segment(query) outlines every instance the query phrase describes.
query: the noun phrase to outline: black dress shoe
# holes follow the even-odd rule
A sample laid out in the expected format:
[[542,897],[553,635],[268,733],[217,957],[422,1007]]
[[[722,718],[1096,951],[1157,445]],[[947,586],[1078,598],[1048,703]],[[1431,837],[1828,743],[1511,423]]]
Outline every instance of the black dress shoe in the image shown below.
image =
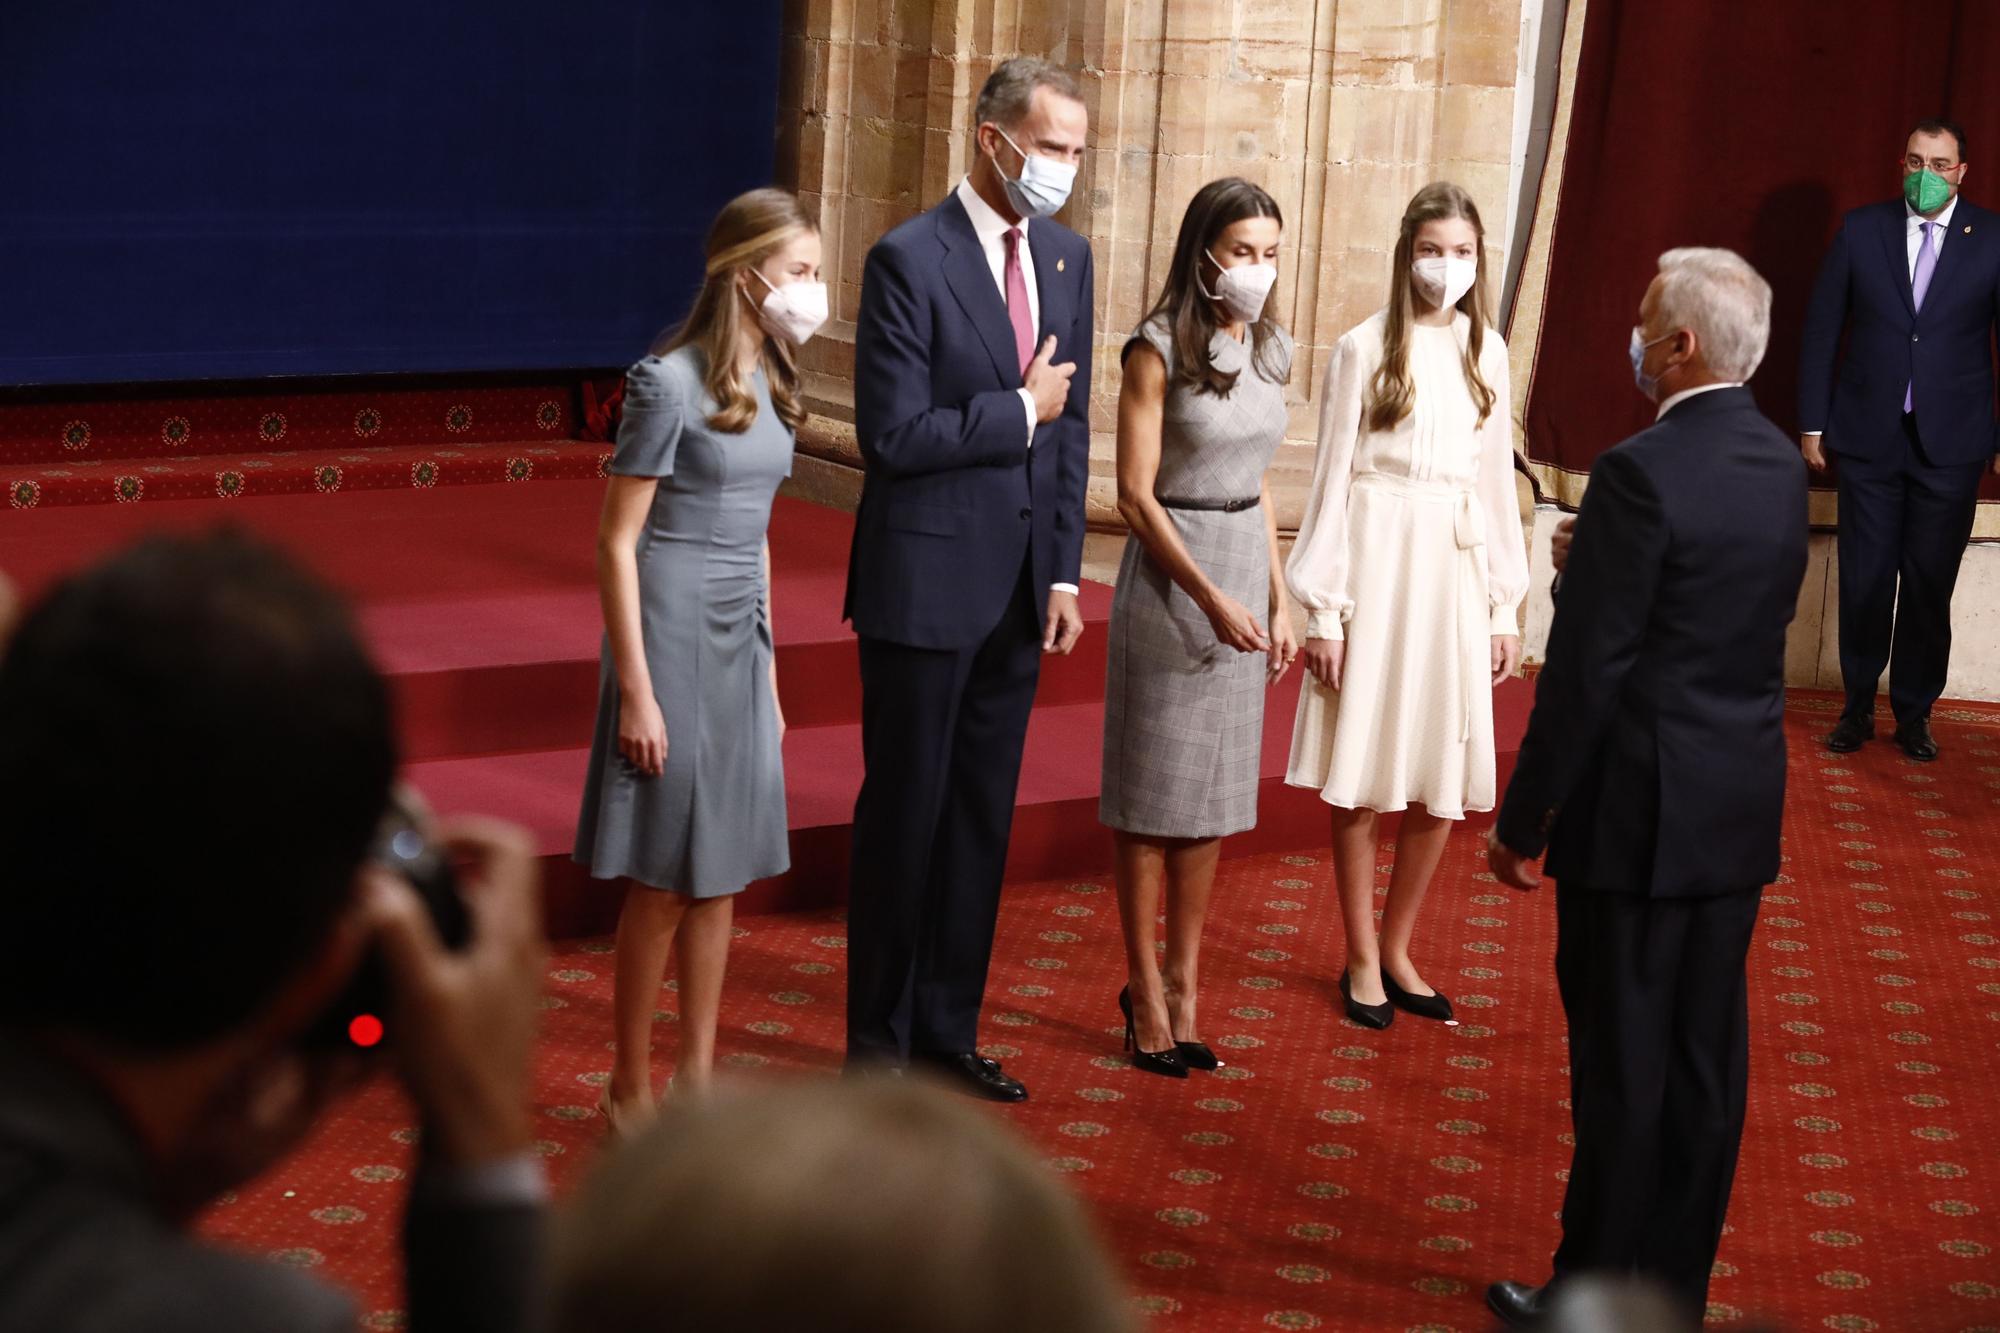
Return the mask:
[[1927,717],[1899,724],[1894,734],[1894,742],[1908,757],[1921,762],[1930,762],[1937,758],[1939,749],[1931,733]]
[[1022,1083],[1004,1073],[999,1062],[973,1053],[945,1054],[924,1054],[912,1055],[913,1062],[941,1075],[961,1092],[996,1102],[1017,1103],[1027,1100],[1028,1092]]
[[1419,995],[1402,988],[1385,970],[1382,974],[1382,983],[1389,1002],[1396,1007],[1417,1016],[1438,1021],[1450,1021],[1454,1015],[1450,1000],[1441,994]]
[[1512,1328],[1528,1328],[1538,1325],[1550,1307],[1545,1296],[1550,1289],[1504,1279],[1489,1286],[1486,1295],[1486,1303],[1490,1311],[1506,1326]]
[[1823,740],[1827,748],[1836,753],[1851,753],[1857,751],[1867,742],[1875,738],[1875,727],[1872,717],[1860,715],[1843,715],[1832,730]]
[[1377,1030],[1387,1029],[1394,1018],[1394,1007],[1388,1002],[1377,1005],[1362,1004],[1352,997],[1349,976],[1344,970],[1338,985],[1347,1017],[1361,1026]]
[[1124,1049],[1130,1054],[1133,1065],[1142,1071],[1162,1076],[1183,1079],[1188,1078],[1188,1066],[1181,1058],[1178,1047],[1169,1047],[1159,1051],[1149,1052],[1138,1046],[1133,1007],[1128,984],[1119,994],[1118,1003],[1125,1022]]

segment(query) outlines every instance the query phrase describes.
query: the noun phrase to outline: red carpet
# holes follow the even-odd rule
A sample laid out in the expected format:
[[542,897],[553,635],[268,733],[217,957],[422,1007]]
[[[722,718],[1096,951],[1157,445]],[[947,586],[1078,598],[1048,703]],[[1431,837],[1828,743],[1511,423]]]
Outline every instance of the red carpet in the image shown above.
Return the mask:
[[[1466,1022],[1453,1030],[1402,1018],[1388,1034],[1366,1033],[1334,1017],[1340,926],[1322,849],[1226,861],[1206,957],[1204,1028],[1231,1068],[1181,1084],[1137,1074],[1117,1056],[1114,997],[1121,979],[1115,905],[1103,876],[1014,885],[1006,900],[988,1006],[987,1047],[1030,1081],[1035,1099],[1008,1115],[1090,1202],[1139,1299],[1167,1329],[1470,1329],[1486,1327],[1479,1294],[1493,1276],[1544,1277],[1566,1158],[1562,1026],[1551,973],[1552,900],[1512,895],[1481,879],[1474,836],[1456,836],[1427,911],[1422,960]],[[1769,892],[1752,955],[1753,1087],[1742,1167],[1713,1295],[1720,1320],[1759,1317],[1793,1329],[1967,1330],[2000,1326],[1999,1204],[1991,1109],[2000,1095],[2000,943],[1991,884],[2000,865],[2000,710],[1941,708],[1937,728],[1946,758],[1926,768],[1882,745],[1836,760],[1807,740],[1832,720],[1829,700],[1796,700],[1787,877]],[[214,1235],[312,1267],[363,1292],[372,1327],[401,1327],[392,1251],[411,1121],[394,1094],[366,1093],[292,1162],[209,1218]],[[828,1072],[837,1061],[843,990],[842,927],[825,913],[752,918],[740,933],[725,1005],[723,1051],[744,1069]],[[561,1192],[590,1164],[601,1130],[590,1110],[608,1062],[610,960],[603,940],[570,945],[553,961],[537,1091],[545,1152]],[[663,1076],[672,1052],[672,997],[662,995]]]
[[331,494],[369,489],[416,489],[544,478],[598,478],[611,446],[571,439],[571,384],[551,381],[478,386],[419,387],[412,382],[359,378],[281,393],[253,392],[258,386],[195,386],[178,398],[146,397],[144,387],[95,388],[88,398],[42,400],[39,393],[0,403],[0,485],[12,510],[202,499],[232,500],[300,493]]

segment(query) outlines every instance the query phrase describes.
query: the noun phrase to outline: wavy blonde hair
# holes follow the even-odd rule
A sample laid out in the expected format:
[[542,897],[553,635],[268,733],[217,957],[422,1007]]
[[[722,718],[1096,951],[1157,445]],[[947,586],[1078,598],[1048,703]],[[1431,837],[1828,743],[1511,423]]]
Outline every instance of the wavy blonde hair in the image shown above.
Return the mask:
[[1414,383],[1409,368],[1409,331],[1415,316],[1415,298],[1411,270],[1416,235],[1425,222],[1462,218],[1471,224],[1477,237],[1477,275],[1472,286],[1455,307],[1469,316],[1471,329],[1462,360],[1465,378],[1482,426],[1495,405],[1496,395],[1478,368],[1488,322],[1485,232],[1476,206],[1467,192],[1451,182],[1434,182],[1423,187],[1411,200],[1402,219],[1399,237],[1392,260],[1392,280],[1383,338],[1384,358],[1370,381],[1365,411],[1368,428],[1379,431],[1391,429],[1413,411]]
[[[754,317],[743,304],[744,275],[798,236],[819,231],[817,225],[794,194],[779,188],[760,188],[735,197],[719,212],[705,241],[705,273],[703,285],[687,318],[656,341],[653,352],[661,356],[686,345],[697,348],[704,360],[704,386],[715,407],[707,422],[719,432],[741,433],[751,425],[757,414],[757,399],[750,383],[738,368],[736,353],[743,319]],[[761,356],[775,412],[788,429],[796,433],[808,416],[800,401],[800,378],[793,347],[766,335]]]

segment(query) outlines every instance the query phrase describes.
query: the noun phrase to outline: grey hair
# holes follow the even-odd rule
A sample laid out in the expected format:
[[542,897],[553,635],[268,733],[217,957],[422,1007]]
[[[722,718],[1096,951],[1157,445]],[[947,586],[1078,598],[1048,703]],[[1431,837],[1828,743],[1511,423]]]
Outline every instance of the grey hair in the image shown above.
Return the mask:
[[1745,381],[1756,371],[1766,352],[1771,327],[1772,288],[1742,256],[1723,248],[1685,247],[1667,251],[1658,259],[1661,282],[1658,309],[1662,327],[1694,331],[1708,370],[1726,379]]
[[1083,102],[1082,90],[1074,75],[1063,67],[1041,57],[1021,56],[1010,59],[995,67],[982,87],[975,106],[975,126],[990,122],[1008,130],[1021,123],[1028,113],[1035,90],[1045,87],[1070,100]]

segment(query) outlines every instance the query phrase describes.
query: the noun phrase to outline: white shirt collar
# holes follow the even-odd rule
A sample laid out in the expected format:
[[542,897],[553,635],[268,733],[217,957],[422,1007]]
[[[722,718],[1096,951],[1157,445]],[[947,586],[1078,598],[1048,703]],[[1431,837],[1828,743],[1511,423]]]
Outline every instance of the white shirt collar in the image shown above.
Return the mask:
[[1721,382],[1699,386],[1677,392],[1660,403],[1656,415],[1656,422],[1681,403],[1695,396],[1722,389],[1742,387],[1743,382]]
[[1935,222],[1942,229],[1947,229],[1959,200],[1959,195],[1955,193],[1950,200],[1934,219],[1923,219],[1905,200],[1906,214],[1906,224],[1909,230],[1914,230],[1919,223],[1926,221]]
[[983,245],[998,245],[1002,235],[1012,227],[1018,226],[1025,238],[1028,220],[1024,219],[1018,224],[1011,224],[978,194],[968,175],[962,179],[955,193],[968,215],[976,235]]

